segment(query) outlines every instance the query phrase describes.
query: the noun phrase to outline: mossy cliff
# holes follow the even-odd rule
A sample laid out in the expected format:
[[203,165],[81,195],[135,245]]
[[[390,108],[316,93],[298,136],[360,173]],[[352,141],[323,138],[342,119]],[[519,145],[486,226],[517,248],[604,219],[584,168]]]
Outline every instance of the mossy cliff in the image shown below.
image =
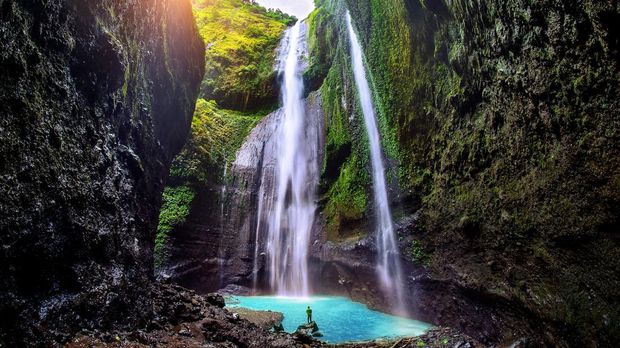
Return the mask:
[[231,184],[230,170],[237,151],[255,126],[278,105],[279,90],[275,68],[278,45],[284,32],[296,19],[277,11],[267,10],[251,2],[240,0],[194,0],[194,13],[199,31],[206,45],[205,62],[206,70],[193,118],[189,138],[181,152],[174,160],[160,217],[156,262],[160,275],[171,276],[177,281],[187,286],[217,288],[217,284],[203,280],[203,269],[211,269],[204,257],[212,251],[220,249],[219,233],[226,218],[224,210],[226,191]]
[[336,241],[348,236],[372,218],[368,185],[368,158],[350,70],[344,13],[348,7],[363,45],[374,92],[385,155],[390,168],[391,190],[396,217],[419,213],[415,226],[400,231],[402,255],[423,271],[409,286],[416,299],[419,316],[458,327],[490,343],[529,337],[532,344],[566,345],[612,344],[620,339],[619,317],[620,251],[617,241],[620,196],[619,97],[619,8],[615,2],[505,1],[443,0],[375,1],[320,0],[311,21],[312,62],[307,80],[321,86],[328,126],[325,169],[323,175],[323,206],[330,238]]
[[64,341],[78,329],[133,327],[150,322],[152,315],[153,248],[161,195],[170,164],[185,142],[204,69],[204,46],[195,28],[189,1],[178,0],[116,1],[19,1],[1,0],[0,5],[0,177],[0,303],[0,346],[45,346]]
[[201,90],[201,97],[207,100],[216,100],[222,107],[239,110],[254,110],[277,103],[279,92],[276,79],[276,73],[273,68],[277,47],[284,29],[294,22],[294,18],[279,11],[270,11],[247,0],[194,0],[194,12],[200,33],[206,44],[206,71]]

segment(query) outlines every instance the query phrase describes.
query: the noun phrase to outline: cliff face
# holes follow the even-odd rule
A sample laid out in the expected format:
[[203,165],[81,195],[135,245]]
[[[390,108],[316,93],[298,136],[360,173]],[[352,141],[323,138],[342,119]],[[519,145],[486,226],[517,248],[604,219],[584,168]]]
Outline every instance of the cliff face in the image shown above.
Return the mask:
[[[240,148],[228,174],[230,178],[227,185],[216,190],[206,188],[198,189],[195,197],[190,205],[190,212],[185,221],[172,230],[168,244],[168,262],[160,271],[182,285],[203,292],[215,291],[231,284],[249,287],[256,285],[259,289],[264,288],[266,259],[264,253],[275,191],[278,149],[278,128],[282,123],[283,109],[279,109],[265,117],[251,132]],[[320,93],[311,93],[305,101],[306,115],[305,136],[308,144],[313,144],[318,149],[323,147],[323,118]],[[318,152],[316,162],[322,161],[322,153]],[[221,196],[223,200],[212,200],[214,196]],[[257,274],[252,273],[257,266]],[[260,244],[257,252],[256,242]],[[257,242],[257,228],[259,237]]]
[[0,342],[9,346],[38,343],[52,339],[62,340],[75,330],[96,327],[103,328],[144,323],[150,315],[150,286],[153,270],[153,247],[161,194],[171,160],[184,144],[204,68],[204,47],[196,32],[189,1],[70,1],[4,1],[0,2],[0,164],[0,277]]
[[[254,3],[243,0],[198,0],[193,3],[198,29],[206,45],[205,59],[206,69],[188,141],[173,162],[170,179],[164,195],[156,246],[156,266],[159,274],[176,276],[182,273],[186,285],[194,269],[196,277],[190,282],[201,289],[212,288],[218,289],[219,281],[212,281],[218,278],[204,278],[205,274],[196,264],[203,262],[203,255],[216,255],[203,249],[211,250],[211,244],[218,243],[225,214],[222,210],[226,196],[226,188],[232,184],[232,166],[237,152],[254,127],[275,108],[278,102],[277,63],[277,48],[283,33],[294,18],[281,12],[268,10]],[[213,258],[210,262],[221,262]]]
[[[360,121],[348,117],[355,108],[348,64],[344,57],[348,51],[342,16],[348,7],[362,40],[372,81],[386,157],[392,165],[392,197],[402,204],[394,206],[396,220],[420,218],[399,232],[401,251],[412,270],[408,285],[419,316],[433,322],[457,327],[490,343],[530,338],[530,343],[553,345],[607,344],[619,340],[618,286],[620,282],[617,238],[620,196],[618,183],[619,153],[619,33],[614,24],[620,17],[617,2],[501,1],[366,1],[322,1],[313,17],[315,61],[308,74],[311,81],[324,79],[322,89],[328,120],[324,198],[328,239],[338,243],[344,238],[358,235],[359,225],[372,220],[370,207],[364,206],[363,175],[356,175],[367,167],[364,160],[356,162],[356,148],[365,151],[355,131]],[[338,202],[361,202],[353,214]],[[342,163],[337,176],[332,165]],[[342,124],[350,135],[342,136]]]

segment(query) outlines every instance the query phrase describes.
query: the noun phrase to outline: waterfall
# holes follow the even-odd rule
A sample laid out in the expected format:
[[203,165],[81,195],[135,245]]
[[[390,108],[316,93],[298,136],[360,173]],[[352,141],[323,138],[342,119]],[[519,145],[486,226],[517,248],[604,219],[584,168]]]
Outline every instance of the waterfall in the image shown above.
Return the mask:
[[[283,105],[283,116],[276,132],[277,159],[273,206],[269,221],[266,251],[268,255],[270,286],[278,295],[297,296],[305,296],[309,294],[308,275],[308,258],[310,237],[316,208],[314,200],[316,191],[318,167],[315,163],[316,153],[315,144],[308,140],[310,130],[307,126],[303,96],[302,63],[302,56],[305,34],[302,30],[302,23],[298,22],[289,30],[280,54],[280,72],[284,76],[281,90]],[[257,248],[254,254],[258,254]]]
[[[225,160],[223,174],[221,179],[222,181],[222,185],[220,189],[220,241],[223,237],[225,228],[225,201],[227,190],[226,184],[227,180],[228,161]],[[224,277],[225,259],[226,257],[224,248],[222,247],[223,243],[218,243],[217,260],[218,270],[220,285],[224,283]]]
[[257,289],[259,268],[258,259],[260,247],[260,233],[262,225],[262,219],[264,200],[264,185],[262,185],[263,178],[261,176],[261,186],[259,187],[258,200],[257,221],[256,225],[255,236],[253,262],[253,269],[252,273],[253,289],[255,292]]
[[220,192],[221,201],[220,202],[220,225],[222,231],[224,228],[224,216],[225,198],[227,190],[226,181],[227,179],[228,161],[226,160],[225,159],[224,168],[222,179],[222,186]]
[[353,27],[351,17],[347,10],[347,23],[350,40],[351,57],[354,75],[369,141],[372,171],[373,188],[377,219],[376,224],[376,241],[378,253],[377,270],[382,286],[396,297],[398,310],[404,310],[403,287],[403,279],[398,248],[395,237],[386,188],[385,171],[382,156],[380,139],[371,92],[366,76],[361,46]]

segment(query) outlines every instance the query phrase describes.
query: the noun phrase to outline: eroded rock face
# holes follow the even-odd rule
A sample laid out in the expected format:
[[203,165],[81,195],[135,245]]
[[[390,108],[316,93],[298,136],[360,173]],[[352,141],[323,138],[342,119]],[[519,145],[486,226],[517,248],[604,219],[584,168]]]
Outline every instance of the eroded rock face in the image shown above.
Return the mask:
[[[255,254],[256,231],[259,227],[259,251],[256,258],[259,271],[259,278],[257,284],[260,288],[265,267],[264,242],[268,227],[268,199],[263,202],[265,206],[259,208],[259,196],[267,197],[273,193],[275,182],[277,149],[275,141],[277,127],[283,116],[282,108],[266,116],[252,131],[238,152],[230,174],[232,178],[225,191],[218,187],[201,187],[192,203],[189,215],[184,223],[174,229],[170,235],[169,250],[170,256],[162,273],[183,285],[202,292],[214,291],[231,284],[254,287],[253,276]],[[318,149],[322,149],[324,116],[321,110],[321,98],[319,92],[310,94],[306,100],[306,117],[309,122],[308,127],[315,130],[306,132],[309,142],[318,143]],[[320,150],[315,160],[319,163],[323,160]],[[222,193],[224,193],[224,202],[222,207]]]
[[34,1],[0,1],[0,170],[0,319],[0,342],[12,346],[66,338],[65,334],[81,328],[108,327],[144,323],[150,315],[150,288],[153,266],[153,241],[163,186],[171,160],[184,143],[203,71],[204,46],[195,29],[189,1],[166,0],[128,1]]
[[[175,285],[168,285],[155,283],[152,290],[154,320],[150,322],[147,328],[142,328],[125,331],[121,330],[104,332],[87,330],[72,338],[65,347],[74,348],[115,345],[138,347],[218,347],[224,348],[235,347],[254,347],[258,348],[269,347],[294,348],[311,347],[326,347],[324,343],[311,339],[302,339],[286,333],[271,333],[265,320],[260,320],[266,327],[258,325],[236,312],[240,310],[236,308],[227,309],[217,303],[212,303],[209,299],[212,295],[207,297],[196,295],[194,291],[185,289]],[[276,317],[272,320],[282,320],[282,315],[278,313]],[[261,313],[256,311],[243,310],[244,315],[250,312]]]
[[[619,158],[619,47],[617,23],[620,18],[617,3],[596,1],[567,2],[549,1],[381,1],[327,1],[324,6],[336,18],[342,18],[345,6],[350,10],[364,47],[368,70],[385,117],[382,138],[387,157],[393,157],[403,198],[412,204],[401,211],[393,210],[397,221],[403,216],[418,214],[420,221],[401,231],[401,254],[415,266],[406,279],[419,316],[427,321],[459,328],[489,344],[525,341],[538,346],[578,346],[611,345],[618,340],[619,248],[617,241],[620,194],[618,179]],[[337,19],[330,28],[327,16],[316,25],[316,33],[324,36],[326,60],[334,62],[323,86],[346,86],[349,78],[333,79],[333,69],[345,70],[338,50],[347,39],[333,40],[331,33],[340,29]],[[327,158],[340,158],[341,151],[334,151]],[[390,140],[400,149],[393,153]],[[333,256],[346,260],[345,254]],[[329,97],[337,101],[341,95]]]

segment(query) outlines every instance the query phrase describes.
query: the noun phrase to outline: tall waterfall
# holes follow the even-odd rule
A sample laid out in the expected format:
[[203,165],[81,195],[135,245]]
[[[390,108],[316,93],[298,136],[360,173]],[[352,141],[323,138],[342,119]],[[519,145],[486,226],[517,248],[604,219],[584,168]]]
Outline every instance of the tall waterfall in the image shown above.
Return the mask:
[[354,30],[349,12],[347,10],[347,22],[350,39],[351,56],[354,75],[369,141],[372,170],[373,185],[377,219],[376,234],[376,239],[378,254],[377,269],[381,283],[385,289],[391,292],[396,297],[398,310],[404,310],[403,287],[403,279],[402,272],[389,205],[386,188],[385,171],[382,157],[381,146],[371,91],[366,76],[361,46]]
[[276,139],[277,155],[276,176],[273,209],[269,221],[267,240],[268,263],[271,287],[278,295],[305,296],[309,294],[308,277],[308,259],[310,235],[316,209],[314,200],[318,181],[316,177],[318,170],[316,163],[316,144],[307,141],[309,131],[307,124],[303,94],[302,65],[302,56],[305,34],[302,28],[303,24],[299,22],[289,30],[285,44],[280,54],[281,70],[283,81],[281,93],[283,102],[283,116],[277,130]]

